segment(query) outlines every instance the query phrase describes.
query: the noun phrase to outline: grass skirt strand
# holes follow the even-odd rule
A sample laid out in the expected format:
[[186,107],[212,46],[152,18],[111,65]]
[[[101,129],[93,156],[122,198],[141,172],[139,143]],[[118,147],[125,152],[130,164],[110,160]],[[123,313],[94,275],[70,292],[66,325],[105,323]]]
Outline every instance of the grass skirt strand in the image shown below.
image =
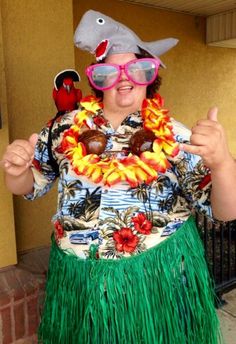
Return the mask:
[[191,217],[177,232],[163,242],[145,252],[138,255],[117,260],[91,259],[83,260],[71,254],[67,254],[57,247],[54,241],[52,245],[44,311],[39,329],[39,343],[50,344],[192,344],[219,344],[219,322],[215,311],[213,290],[204,256],[203,248],[194,221]]

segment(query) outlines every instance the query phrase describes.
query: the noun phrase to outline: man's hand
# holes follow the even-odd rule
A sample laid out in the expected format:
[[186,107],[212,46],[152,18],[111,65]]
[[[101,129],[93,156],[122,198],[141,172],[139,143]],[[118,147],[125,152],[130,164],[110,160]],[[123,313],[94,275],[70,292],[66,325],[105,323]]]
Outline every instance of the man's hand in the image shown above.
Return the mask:
[[221,168],[227,161],[232,162],[232,157],[229,151],[227,144],[225,132],[221,124],[217,121],[217,115],[218,111],[217,106],[209,109],[206,119],[202,119],[197,121],[196,125],[192,128],[192,134],[190,138],[190,144],[181,144],[180,149],[193,154],[199,155],[203,160],[205,165],[212,170]]
[[21,139],[13,141],[11,144],[7,146],[6,150],[2,158],[1,164],[0,166],[4,169],[5,173],[12,176],[17,177],[23,174],[30,166],[32,162],[34,155],[34,151],[38,138],[38,134],[32,134],[28,140],[21,140]]

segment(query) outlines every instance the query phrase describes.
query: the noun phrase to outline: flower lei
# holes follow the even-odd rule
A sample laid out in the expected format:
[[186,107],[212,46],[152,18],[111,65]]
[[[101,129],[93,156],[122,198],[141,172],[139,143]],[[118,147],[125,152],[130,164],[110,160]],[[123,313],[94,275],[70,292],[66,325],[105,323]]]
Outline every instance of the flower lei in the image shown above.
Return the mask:
[[59,150],[64,153],[71,163],[73,169],[76,174],[85,176],[96,183],[103,183],[104,185],[111,186],[125,180],[131,187],[135,187],[144,182],[148,184],[158,178],[158,172],[164,173],[170,166],[166,156],[175,156],[179,151],[177,142],[175,141],[169,116],[167,115],[169,111],[161,107],[164,105],[163,99],[157,93],[153,99],[144,99],[142,106],[141,113],[143,121],[143,128],[151,131],[155,134],[156,138],[153,143],[152,152],[148,151],[143,152],[138,156],[131,153],[127,157],[118,158],[113,156],[105,158],[96,154],[87,154],[85,146],[79,139],[81,128],[85,126],[90,130],[94,125],[90,117],[96,115],[98,110],[102,109],[103,105],[96,97],[90,96],[83,98],[81,102],[82,110],[77,113],[74,119],[74,123],[69,129],[65,131]]

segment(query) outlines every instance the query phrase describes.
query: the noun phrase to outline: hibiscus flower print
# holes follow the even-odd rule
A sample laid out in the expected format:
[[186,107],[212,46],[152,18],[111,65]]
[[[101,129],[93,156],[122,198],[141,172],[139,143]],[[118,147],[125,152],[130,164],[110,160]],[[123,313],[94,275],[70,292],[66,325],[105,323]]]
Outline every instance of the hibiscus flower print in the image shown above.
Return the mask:
[[64,234],[64,230],[62,226],[59,221],[57,221],[54,223],[55,229],[55,238],[58,243],[59,239],[63,238]]
[[133,233],[131,229],[126,227],[124,227],[119,230],[120,231],[115,231],[113,234],[113,238],[115,242],[115,246],[117,251],[120,252],[126,252],[130,253],[134,252],[139,242],[139,238],[135,235]]
[[35,170],[41,171],[42,169],[40,163],[37,159],[34,158],[32,162],[33,166],[37,169]]
[[147,235],[151,234],[152,224],[146,217],[144,213],[139,213],[138,215],[132,218],[132,221],[134,225],[136,231],[142,234]]

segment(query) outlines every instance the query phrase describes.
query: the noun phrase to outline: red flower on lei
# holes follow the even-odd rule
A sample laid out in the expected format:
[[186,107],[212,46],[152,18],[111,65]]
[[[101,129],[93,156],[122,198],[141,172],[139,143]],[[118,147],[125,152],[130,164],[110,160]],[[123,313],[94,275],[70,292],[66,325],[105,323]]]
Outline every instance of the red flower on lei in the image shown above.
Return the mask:
[[114,241],[116,242],[115,246],[117,251],[122,252],[126,252],[130,253],[134,252],[138,244],[139,240],[139,238],[135,235],[134,235],[131,229],[126,227],[124,227],[120,229],[122,230],[116,231],[114,232],[113,237]]
[[152,224],[146,217],[144,213],[139,213],[138,215],[132,218],[132,222],[134,223],[134,226],[137,231],[138,232],[142,234],[147,235],[151,234]]

